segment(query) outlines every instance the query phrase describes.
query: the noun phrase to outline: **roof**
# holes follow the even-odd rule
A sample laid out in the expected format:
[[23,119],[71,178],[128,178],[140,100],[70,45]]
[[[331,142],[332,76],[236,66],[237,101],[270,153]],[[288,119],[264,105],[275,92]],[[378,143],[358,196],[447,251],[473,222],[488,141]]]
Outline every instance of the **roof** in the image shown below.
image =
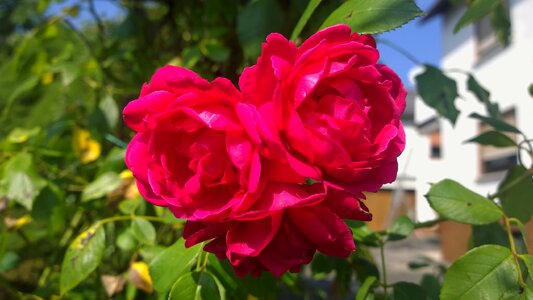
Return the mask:
[[438,0],[430,9],[425,16],[421,19],[420,23],[424,23],[428,21],[434,17],[440,14],[445,12],[452,7],[452,3],[448,0]]

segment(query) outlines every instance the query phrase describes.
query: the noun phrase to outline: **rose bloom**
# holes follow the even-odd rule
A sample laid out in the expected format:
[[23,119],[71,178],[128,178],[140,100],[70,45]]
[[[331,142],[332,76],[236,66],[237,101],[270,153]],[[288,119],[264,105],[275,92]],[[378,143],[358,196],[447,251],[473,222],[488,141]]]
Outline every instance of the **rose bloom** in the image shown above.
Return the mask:
[[166,66],[155,73],[149,83],[143,86],[139,98],[129,103],[124,110],[124,119],[128,126],[137,132],[128,146],[125,158],[126,163],[136,179],[139,190],[143,197],[155,205],[166,206],[179,218],[200,219],[223,219],[229,214],[231,206],[243,200],[246,191],[256,191],[259,178],[259,156],[236,114],[235,109],[242,96],[228,79],[218,78],[211,82],[201,78],[193,72],[180,67]]
[[287,271],[299,272],[302,265],[310,262],[317,251],[336,257],[348,257],[355,249],[352,233],[342,219],[348,219],[369,221],[372,217],[365,205],[356,198],[343,191],[331,189],[326,199],[319,204],[305,207],[290,207],[282,211],[276,211],[263,218],[246,220],[230,220],[226,222],[210,222],[188,221],[185,226],[183,236],[186,240],[186,247],[209,240],[203,250],[216,254],[219,259],[228,258],[238,276],[243,276],[250,274],[255,277],[259,276],[263,271],[267,271],[278,277]]
[[384,184],[395,180],[397,173],[397,158],[405,147],[405,135],[400,118],[405,106],[406,92],[398,76],[388,67],[377,63],[379,56],[374,39],[370,36],[353,33],[347,25],[337,25],[325,29],[313,35],[298,47],[278,33],[269,35],[256,65],[245,69],[239,83],[245,101],[257,108],[258,119],[265,123],[269,130],[259,130],[263,138],[269,140],[279,140],[292,157],[298,158],[303,165],[319,167],[320,173],[314,176],[306,169],[296,167],[295,171],[305,176],[354,193],[377,190]]

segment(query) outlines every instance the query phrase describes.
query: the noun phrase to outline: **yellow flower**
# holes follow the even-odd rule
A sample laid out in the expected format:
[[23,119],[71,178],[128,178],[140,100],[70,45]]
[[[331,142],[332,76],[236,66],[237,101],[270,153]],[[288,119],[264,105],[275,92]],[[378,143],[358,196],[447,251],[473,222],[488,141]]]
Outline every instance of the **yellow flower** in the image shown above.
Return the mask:
[[148,269],[148,265],[144,262],[138,261],[140,262],[133,262],[130,266],[128,278],[132,285],[136,287],[149,293],[153,292],[153,286],[152,279],[149,273]]
[[96,140],[92,139],[89,131],[85,129],[79,128],[75,128],[73,135],[72,147],[77,157],[85,164],[89,163],[98,159],[101,153],[101,145]]

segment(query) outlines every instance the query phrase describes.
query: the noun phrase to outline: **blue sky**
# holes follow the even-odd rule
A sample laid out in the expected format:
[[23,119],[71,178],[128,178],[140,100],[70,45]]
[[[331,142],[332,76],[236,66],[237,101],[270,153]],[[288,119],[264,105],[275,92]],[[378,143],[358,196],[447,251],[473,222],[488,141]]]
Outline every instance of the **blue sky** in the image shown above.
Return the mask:
[[[379,35],[378,39],[383,39],[390,43],[402,48],[411,54],[423,63],[438,65],[441,57],[441,49],[440,18],[434,18],[430,21],[423,24],[420,23],[420,17],[393,31]],[[413,87],[408,78],[409,71],[414,67],[414,63],[397,51],[385,44],[377,44],[381,54],[381,62],[387,64],[398,73],[407,88]],[[95,1],[97,13],[104,19],[117,17],[121,14],[120,7],[113,1]],[[84,7],[80,10],[80,14],[77,20],[93,20],[89,13],[87,2],[83,2]],[[426,12],[437,0],[416,0],[419,7]],[[51,12],[57,12],[63,7],[67,6],[73,1],[66,1],[51,8]]]
[[[412,21],[400,28],[380,35],[377,39],[384,39],[404,49],[418,59],[422,63],[439,65],[442,51],[441,42],[441,22],[440,18],[433,18],[428,22],[421,24],[419,18]],[[384,44],[378,44],[381,56],[381,61],[389,66],[399,74],[407,88],[413,85],[409,82],[408,75],[410,69],[415,66],[413,62],[408,59],[397,51]],[[420,8],[426,12],[436,1],[418,0],[417,3]]]

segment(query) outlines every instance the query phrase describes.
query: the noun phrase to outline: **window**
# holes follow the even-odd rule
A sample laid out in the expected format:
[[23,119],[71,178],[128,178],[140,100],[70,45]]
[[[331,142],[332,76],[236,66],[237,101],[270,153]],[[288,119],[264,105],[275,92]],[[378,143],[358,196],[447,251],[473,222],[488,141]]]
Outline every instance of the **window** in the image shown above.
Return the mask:
[[440,129],[438,128],[429,133],[430,145],[430,157],[432,158],[437,159],[441,158],[441,138]]
[[[517,155],[515,147],[511,147],[499,148],[491,146],[486,146],[480,145],[480,170],[482,175],[504,171],[506,171],[517,164]],[[512,125],[516,125],[515,109],[508,111],[501,115],[502,120]],[[482,122],[479,126],[480,133],[493,130],[488,124]],[[505,133],[511,138],[516,141],[517,139],[516,134]]]

